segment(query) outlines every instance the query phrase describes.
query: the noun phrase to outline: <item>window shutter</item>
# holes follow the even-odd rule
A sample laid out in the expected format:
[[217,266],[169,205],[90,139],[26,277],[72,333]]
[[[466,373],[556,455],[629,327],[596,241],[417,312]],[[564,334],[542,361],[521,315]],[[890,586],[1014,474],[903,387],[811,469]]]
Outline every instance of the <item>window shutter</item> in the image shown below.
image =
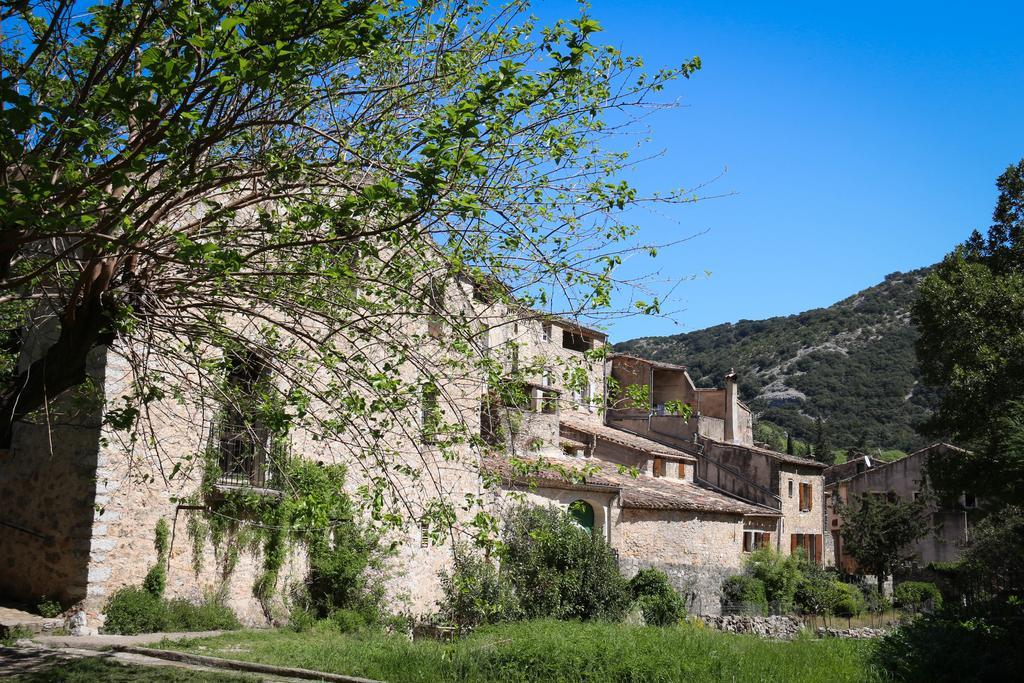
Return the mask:
[[791,555],[795,553],[798,543],[798,534],[791,534],[791,545],[790,549]]
[[770,547],[771,534],[766,532],[762,536],[762,547]]
[[822,534],[812,536],[814,541],[815,545],[814,557],[816,565],[821,566],[822,562]]

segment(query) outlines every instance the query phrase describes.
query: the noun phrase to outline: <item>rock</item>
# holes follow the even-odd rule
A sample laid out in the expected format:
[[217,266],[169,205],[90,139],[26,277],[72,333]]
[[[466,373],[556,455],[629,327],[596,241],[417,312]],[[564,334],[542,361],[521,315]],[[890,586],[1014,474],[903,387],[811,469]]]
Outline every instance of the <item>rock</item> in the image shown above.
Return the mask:
[[93,636],[98,634],[98,629],[89,626],[85,613],[82,611],[76,611],[70,615],[66,621],[65,627],[72,636]]

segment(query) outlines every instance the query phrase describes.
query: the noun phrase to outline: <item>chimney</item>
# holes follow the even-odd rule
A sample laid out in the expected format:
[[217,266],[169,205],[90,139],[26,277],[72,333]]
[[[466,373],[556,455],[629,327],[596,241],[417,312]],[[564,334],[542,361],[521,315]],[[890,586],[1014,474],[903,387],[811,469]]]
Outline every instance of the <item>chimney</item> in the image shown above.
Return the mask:
[[725,399],[724,422],[724,440],[728,443],[737,443],[739,436],[738,416],[737,377],[736,373],[734,369],[730,369],[730,371],[725,377]]

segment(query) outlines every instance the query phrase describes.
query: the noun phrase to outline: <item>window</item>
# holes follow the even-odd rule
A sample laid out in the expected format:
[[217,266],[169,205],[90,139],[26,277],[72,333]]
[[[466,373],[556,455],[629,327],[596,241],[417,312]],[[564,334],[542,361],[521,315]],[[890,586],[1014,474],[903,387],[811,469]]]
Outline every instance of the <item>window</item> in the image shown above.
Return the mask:
[[679,479],[685,479],[686,475],[685,464],[681,462],[678,465],[677,475]]
[[812,485],[809,483],[800,483],[799,488],[799,511],[804,512],[811,511],[813,506]]
[[572,394],[574,405],[577,407],[589,407],[592,405],[591,394],[591,388],[590,383],[584,380],[583,384],[579,387],[573,390]]
[[557,413],[557,406],[558,404],[557,393],[553,391],[540,391],[540,412],[546,414],[553,414]]
[[788,497],[792,499],[794,491],[793,481],[789,479],[788,484]]
[[963,505],[965,509],[975,509],[977,506],[976,496],[972,493],[968,492],[963,493],[963,498],[964,502]]
[[665,461],[660,458],[653,458],[653,466],[652,468],[654,477],[665,477]]
[[585,352],[591,350],[593,345],[592,339],[584,335],[564,330],[562,337],[562,347],[574,351]]
[[429,548],[431,544],[430,523],[422,520],[419,524],[419,538],[420,548]]
[[270,435],[258,411],[258,406],[263,403],[262,395],[269,389],[270,372],[265,363],[255,352],[232,353],[227,356],[228,370],[225,385],[225,403],[219,437],[220,455],[219,463],[221,472],[220,483],[244,486],[267,487],[269,456]]
[[552,323],[542,323],[541,328],[541,336],[542,342],[550,342],[552,339]]
[[438,391],[435,384],[428,382],[422,386],[421,405],[421,443],[428,444],[437,444],[437,433],[440,422],[440,411],[438,405]]
[[791,534],[791,554],[802,557],[810,562],[820,565],[821,563],[822,546],[821,535],[811,534]]
[[569,505],[569,513],[580,526],[589,531],[593,532],[595,523],[595,516],[594,509],[588,502],[581,500],[577,500]]
[[751,552],[763,548],[770,547],[771,533],[762,531],[744,531],[743,544],[743,552]]

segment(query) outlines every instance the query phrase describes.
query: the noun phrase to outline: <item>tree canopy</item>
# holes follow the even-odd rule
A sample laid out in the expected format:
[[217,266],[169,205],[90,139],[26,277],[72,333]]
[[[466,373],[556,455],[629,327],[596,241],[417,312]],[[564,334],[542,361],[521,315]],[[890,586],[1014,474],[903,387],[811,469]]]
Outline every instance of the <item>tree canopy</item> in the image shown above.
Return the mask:
[[920,330],[917,350],[925,380],[943,389],[941,404],[926,428],[934,435],[950,437],[973,448],[975,453],[936,462],[932,469],[938,485],[955,490],[985,490],[987,494],[1016,496],[1024,482],[1024,437],[1020,434],[1024,393],[1024,160],[1008,167],[996,182],[999,193],[992,223],[985,236],[975,229],[969,239],[948,255],[921,283],[919,297],[913,308],[914,320]]
[[[694,195],[677,190],[645,198],[622,177],[636,159],[617,141],[630,134],[665,83],[698,70],[699,59],[646,75],[641,60],[594,41],[602,27],[582,7],[579,16],[544,26],[526,13],[529,3],[265,0],[100,2],[88,8],[65,0],[30,0],[4,5],[0,58],[0,310],[7,333],[0,383],[0,435],[9,440],[13,422],[32,418],[68,389],[88,387],[88,358],[96,348],[109,348],[126,359],[132,388],[102,411],[107,422],[159,450],[160,444],[143,425],[156,402],[196,395],[225,400],[225,378],[244,347],[276,381],[259,383],[263,422],[283,436],[300,424],[317,439],[340,438],[370,458],[359,466],[374,482],[364,494],[376,505],[392,474],[370,462],[393,462],[394,448],[382,436],[405,428],[399,414],[416,404],[435,373],[496,372],[480,340],[480,326],[462,310],[452,310],[446,288],[457,282],[491,283],[489,298],[569,315],[607,315],[615,288],[630,285],[615,274],[625,255],[654,248],[639,243],[627,211],[645,201],[686,202]],[[408,324],[428,317],[446,328],[443,338],[429,344]],[[658,300],[641,294],[633,312],[657,312]],[[18,357],[27,338],[47,340],[35,353]]]
[[862,571],[875,575],[880,593],[886,577],[892,575],[899,564],[914,554],[910,546],[930,531],[925,496],[912,501],[904,501],[893,495],[881,495],[865,494],[838,508],[843,520],[841,533],[844,551],[856,560]]

